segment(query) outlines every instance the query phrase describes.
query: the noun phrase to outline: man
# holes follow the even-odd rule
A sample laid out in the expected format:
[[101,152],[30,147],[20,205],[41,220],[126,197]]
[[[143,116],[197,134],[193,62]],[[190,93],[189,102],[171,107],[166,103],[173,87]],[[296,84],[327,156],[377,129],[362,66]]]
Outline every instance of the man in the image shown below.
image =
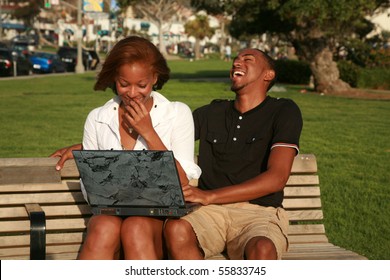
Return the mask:
[[291,171],[293,160],[298,151],[299,139],[302,127],[302,117],[299,109],[293,101],[286,99],[278,99],[267,96],[267,92],[272,86],[276,75],[273,60],[258,49],[246,49],[241,51],[234,60],[230,73],[231,89],[237,95],[234,101],[215,101],[194,111],[195,133],[196,140],[200,140],[199,151],[199,165],[202,170],[198,188],[187,185],[183,190],[187,201],[198,202],[203,205],[200,209],[180,219],[167,221],[164,232],[170,257],[174,259],[204,259],[225,251],[230,259],[280,259],[282,254],[288,247],[287,231],[288,220],[282,206],[283,190]]

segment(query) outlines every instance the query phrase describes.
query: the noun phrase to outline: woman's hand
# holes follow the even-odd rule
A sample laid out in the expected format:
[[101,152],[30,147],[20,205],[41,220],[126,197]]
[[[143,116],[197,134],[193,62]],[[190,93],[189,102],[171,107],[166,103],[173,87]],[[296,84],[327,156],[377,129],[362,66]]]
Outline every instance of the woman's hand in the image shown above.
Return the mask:
[[143,103],[137,100],[131,100],[129,105],[125,105],[125,113],[123,117],[124,120],[129,129],[135,130],[136,132],[144,138],[146,138],[148,133],[154,131],[151,119],[149,112]]
[[72,151],[75,150],[81,150],[82,148],[82,144],[76,144],[71,146],[62,148],[57,150],[49,156],[52,157],[60,157],[59,161],[57,162],[56,169],[58,171],[62,169],[66,160],[74,158],[73,157]]

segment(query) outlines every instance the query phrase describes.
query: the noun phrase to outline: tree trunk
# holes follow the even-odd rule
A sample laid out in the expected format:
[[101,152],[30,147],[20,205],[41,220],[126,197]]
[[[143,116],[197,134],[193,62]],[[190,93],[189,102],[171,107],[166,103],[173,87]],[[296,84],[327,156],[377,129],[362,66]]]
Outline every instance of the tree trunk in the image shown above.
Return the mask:
[[160,22],[162,21],[158,22],[157,26],[159,31],[159,51],[164,55],[168,54],[167,53],[165,46],[164,39],[163,29],[162,26],[162,22]]
[[318,53],[314,57],[314,58],[310,64],[310,66],[314,79],[314,84],[316,92],[326,93],[339,92],[348,90],[351,88],[348,83],[341,80],[339,75],[339,71],[337,67],[337,63],[333,61],[333,55],[329,48],[324,48]]
[[219,41],[220,59],[223,60],[224,58],[224,50],[226,43],[225,25],[225,18],[223,17],[221,17],[219,21],[220,25],[221,33],[221,39],[220,37]]
[[196,38],[195,44],[194,46],[195,60],[199,60],[201,58],[201,54],[200,47],[201,49],[200,43],[200,39],[198,38]]

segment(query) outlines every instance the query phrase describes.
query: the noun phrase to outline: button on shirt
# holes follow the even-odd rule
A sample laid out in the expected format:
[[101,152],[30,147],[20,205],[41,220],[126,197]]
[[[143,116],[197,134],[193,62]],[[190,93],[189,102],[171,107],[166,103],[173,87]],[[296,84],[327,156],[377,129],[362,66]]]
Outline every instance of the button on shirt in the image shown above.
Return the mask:
[[[179,102],[171,102],[158,92],[152,91],[151,96],[153,99],[153,105],[150,114],[153,126],[155,130],[168,150],[172,150],[177,161],[179,161],[189,180],[199,178],[201,171],[199,167],[194,163],[194,130],[192,113],[190,109],[186,104]],[[93,110],[88,115],[84,128],[83,145],[83,149],[88,150],[122,150],[121,140],[119,130],[119,124],[118,111],[121,100],[119,96],[116,96],[104,105]],[[133,150],[148,149],[146,141],[139,135]]]

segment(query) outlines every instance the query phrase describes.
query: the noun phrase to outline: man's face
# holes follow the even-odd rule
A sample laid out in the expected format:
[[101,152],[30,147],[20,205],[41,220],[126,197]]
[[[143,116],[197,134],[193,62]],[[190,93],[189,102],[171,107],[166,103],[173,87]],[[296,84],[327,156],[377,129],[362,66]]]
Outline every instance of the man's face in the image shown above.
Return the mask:
[[262,55],[258,50],[252,49],[245,49],[240,52],[236,58],[234,58],[232,67],[230,71],[231,87],[231,91],[237,92],[249,86],[258,87],[259,83],[263,83],[264,81],[263,77],[267,66],[266,62]]

